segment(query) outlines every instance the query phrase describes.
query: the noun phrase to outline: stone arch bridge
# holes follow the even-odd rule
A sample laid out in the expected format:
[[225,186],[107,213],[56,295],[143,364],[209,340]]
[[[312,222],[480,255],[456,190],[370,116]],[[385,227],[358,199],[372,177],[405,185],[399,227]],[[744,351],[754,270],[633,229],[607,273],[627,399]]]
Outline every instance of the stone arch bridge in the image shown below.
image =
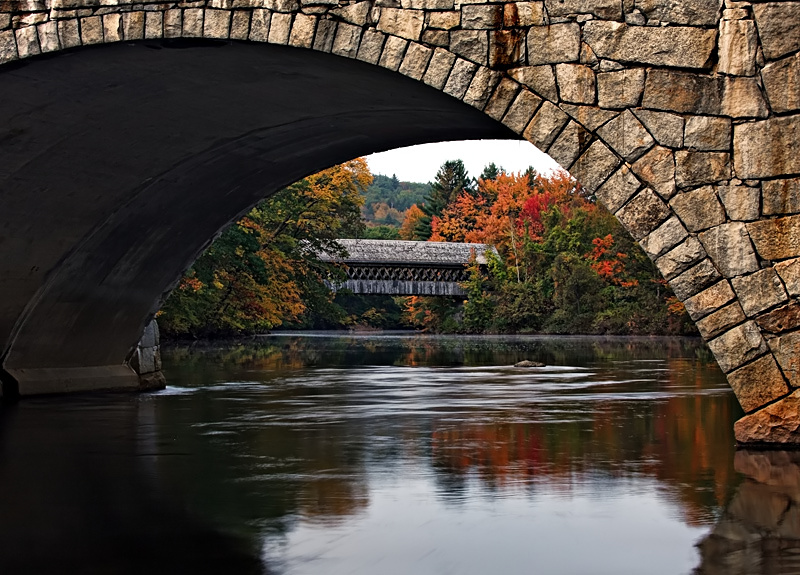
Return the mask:
[[5,394],[137,387],[140,381],[130,367],[140,335],[177,279],[217,232],[262,197],[314,171],[362,154],[428,141],[497,137],[524,138],[550,154],[613,212],[656,263],[706,338],[747,415],[737,423],[737,438],[746,442],[800,442],[800,365],[800,154],[800,2],[709,0],[549,0],[514,2],[470,0],[1,0],[0,7],[0,344]]

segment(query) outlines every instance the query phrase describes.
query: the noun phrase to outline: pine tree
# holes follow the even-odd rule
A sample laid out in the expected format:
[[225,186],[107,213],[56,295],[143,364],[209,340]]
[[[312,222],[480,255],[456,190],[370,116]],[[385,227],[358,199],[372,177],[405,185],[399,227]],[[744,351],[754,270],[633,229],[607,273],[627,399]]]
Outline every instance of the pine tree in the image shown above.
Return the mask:
[[472,179],[468,177],[464,164],[460,159],[452,161],[447,161],[442,165],[437,173],[435,181],[431,185],[431,192],[425,198],[421,208],[424,215],[419,218],[414,230],[414,239],[421,240],[428,240],[432,234],[431,222],[433,217],[441,215],[446,206],[454,201],[462,191],[472,189]]

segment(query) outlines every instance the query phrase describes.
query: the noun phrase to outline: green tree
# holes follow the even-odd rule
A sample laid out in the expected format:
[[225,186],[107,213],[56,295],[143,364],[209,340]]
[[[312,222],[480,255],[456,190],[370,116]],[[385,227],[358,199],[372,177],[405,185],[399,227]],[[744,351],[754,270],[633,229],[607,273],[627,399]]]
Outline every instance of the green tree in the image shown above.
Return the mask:
[[417,221],[414,231],[414,239],[423,240],[429,239],[432,234],[432,217],[441,215],[443,210],[464,190],[472,190],[472,181],[467,172],[462,160],[447,161],[442,165],[437,173],[435,180],[431,185],[431,191],[425,198],[421,208],[424,215]]

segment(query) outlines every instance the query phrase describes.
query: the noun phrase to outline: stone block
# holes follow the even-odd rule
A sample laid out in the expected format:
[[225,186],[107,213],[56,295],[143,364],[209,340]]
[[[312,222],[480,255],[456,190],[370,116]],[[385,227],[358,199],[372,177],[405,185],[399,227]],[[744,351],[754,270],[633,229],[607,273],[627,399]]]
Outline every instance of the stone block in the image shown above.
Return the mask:
[[[372,64],[377,64],[380,59],[381,54],[386,37],[383,33],[373,29],[367,29],[363,34],[356,59]],[[437,88],[441,89],[441,86]]]
[[446,12],[432,12],[427,15],[429,19],[428,24],[429,28],[445,30],[450,30],[459,26],[461,15],[460,11],[448,11]]
[[707,342],[723,372],[728,373],[748,362],[764,354],[768,351],[767,345],[754,321],[748,321],[731,329],[714,339]]
[[378,20],[377,29],[388,34],[415,41],[419,40],[424,22],[424,12],[419,10],[407,10],[392,8],[382,8],[379,21]]
[[[288,43],[291,46],[311,49],[313,45],[314,35],[316,27],[317,17],[312,15],[308,15],[301,13],[297,13],[293,21]],[[377,63],[377,54],[375,60],[372,64]]]
[[646,17],[648,21],[693,26],[708,26],[717,24],[721,4],[721,0],[636,0],[636,6]]
[[503,124],[515,132],[519,134],[523,132],[543,100],[528,90],[523,88],[515,98],[502,120]]
[[628,109],[598,129],[597,134],[613,149],[628,161],[633,162],[653,146],[655,142],[650,134],[634,115]]
[[766,260],[779,260],[793,258],[800,256],[800,216],[796,215],[780,218],[764,220],[745,224],[759,255]]
[[582,104],[593,104],[595,100],[595,78],[594,73],[591,68],[578,64],[558,64],[556,67],[556,73],[561,99],[567,102]]
[[634,107],[639,104],[644,87],[645,75],[644,69],[636,68],[610,72],[600,73],[597,77],[598,105],[603,108],[614,108],[618,109]]
[[[58,27],[56,21],[48,21],[37,26],[37,30],[40,43],[40,48],[42,53],[47,53],[56,51],[60,49],[58,33]],[[121,40],[121,15],[117,14],[117,40],[105,40],[108,41],[116,41]],[[2,60],[2,56],[0,56],[0,61]]]
[[690,116],[686,121],[685,127],[684,146],[691,150],[700,151],[729,151],[731,145],[732,123],[729,118],[706,116]]
[[729,77],[722,79],[718,82],[721,86],[721,105],[720,114],[734,118],[767,118],[769,111],[757,78],[743,77]]
[[640,109],[634,111],[634,113],[660,145],[672,148],[681,148],[683,145],[684,123],[683,117],[672,113]]
[[654,260],[664,253],[671,249],[682,241],[688,236],[688,232],[678,218],[673,215],[665,222],[655,230],[642,239],[639,243],[647,255]]
[[657,228],[671,215],[669,208],[655,192],[650,189],[645,189],[638,193],[615,214],[623,225],[636,240],[640,240]]
[[478,67],[476,64],[463,59],[457,58],[448,78],[443,91],[452,96],[459,99],[463,98],[471,82]]
[[597,199],[612,213],[617,211],[641,188],[641,184],[630,169],[624,164],[612,175],[606,181],[596,192]]
[[670,279],[682,273],[706,257],[706,253],[698,239],[695,237],[689,237],[686,241],[680,244],[659,258],[655,263],[665,279]]
[[687,188],[729,180],[731,176],[731,169],[730,154],[719,152],[699,152],[680,150],[675,153],[676,165],[676,183],[679,188]]
[[580,154],[592,140],[592,135],[576,122],[570,121],[567,125],[561,132],[548,151],[548,155],[565,169],[569,169],[573,162],[578,158]]
[[448,48],[450,43],[450,36],[449,32],[442,30],[436,30],[428,29],[422,32],[421,42],[430,46],[442,47],[443,48]]
[[547,150],[561,130],[569,120],[569,116],[552,103],[545,101],[541,106],[523,132],[523,137],[530,142],[542,150]]
[[[703,338],[707,340],[711,339],[734,326],[745,321],[746,317],[738,302],[733,302],[696,321],[696,325]],[[699,307],[695,309],[695,313],[701,313],[705,310]]]
[[782,370],[792,387],[800,387],[800,332],[796,331],[773,338],[769,341],[769,346]]
[[578,62],[580,51],[580,25],[573,23],[562,23],[545,26],[532,27],[529,31],[527,37],[527,44],[528,64],[535,65]]
[[759,218],[761,192],[759,189],[743,185],[726,184],[717,187],[717,192],[721,200],[730,219],[736,221],[752,221]]
[[681,68],[703,68],[707,66],[716,47],[716,30],[688,27],[652,27],[632,26],[622,23],[595,20],[586,22],[583,32],[583,39],[592,49],[597,57],[622,62]]
[[654,69],[647,73],[642,104],[643,108],[700,115],[723,115],[735,118],[757,118],[766,117],[768,113],[767,107],[755,78],[733,77],[716,77],[668,70]]
[[502,119],[511,103],[516,95],[519,88],[519,84],[513,80],[508,78],[502,78],[488,102],[483,112],[499,122]]
[[469,29],[497,29],[502,27],[503,23],[503,4],[468,4],[461,6],[461,27],[466,30]]
[[604,124],[618,116],[618,112],[616,111],[602,109],[595,106],[585,106],[562,103],[560,108],[588,130],[594,131]]
[[709,259],[705,259],[690,268],[681,274],[669,280],[669,284],[675,294],[681,301],[685,301],[690,297],[696,294],[715,283],[720,279],[720,274]]
[[368,1],[361,1],[330,11],[331,14],[350,24],[361,26],[367,24],[372,7],[372,2]]
[[[192,8],[184,10],[182,36],[185,37],[202,37],[204,14],[204,10],[200,8]],[[126,32],[126,40],[129,39]]]
[[698,236],[706,251],[724,276],[730,278],[754,272],[760,268],[745,224],[738,222],[721,224],[702,233]]
[[432,56],[433,50],[415,42],[410,42],[403,60],[398,71],[402,74],[416,80],[420,80],[422,77]]
[[768,354],[728,374],[728,381],[744,411],[748,413],[753,411],[764,405],[785,395],[790,391],[783,376],[780,371],[775,360],[771,354]]
[[522,30],[497,30],[489,32],[489,65],[494,69],[511,67],[521,65],[525,63],[525,36]]
[[[145,39],[155,39],[163,37],[163,12],[153,11],[147,11],[145,14]],[[205,22],[209,19],[209,14],[221,12],[229,13],[226,11],[212,10],[208,9],[204,21]],[[228,32],[227,27],[225,29],[226,38]],[[204,36],[206,33],[204,30]]]
[[774,268],[782,280],[790,296],[800,296],[800,258],[780,262],[774,265]]
[[481,30],[455,30],[450,33],[450,51],[464,58],[482,65],[488,64],[488,32]]
[[[182,33],[182,10],[178,9],[171,9],[164,12],[164,19],[163,23],[164,29],[164,38],[179,38]],[[234,14],[234,22],[237,14],[241,20],[241,14],[246,14],[247,27],[243,37],[235,37],[235,39],[246,40],[249,29],[249,13],[241,11],[236,11]]]
[[[434,52],[427,70],[423,78],[423,82],[439,90],[443,89],[455,61],[456,56],[448,51],[438,47]],[[364,43],[364,39],[362,39],[362,47]]]
[[604,144],[600,140],[595,140],[589,147],[572,165],[570,171],[571,175],[579,181],[584,189],[593,194],[599,186],[603,184],[610,175],[614,172],[621,162],[617,156]]
[[718,71],[723,74],[738,76],[753,76],[756,71],[756,56],[758,45],[758,40],[754,22],[750,20],[724,20],[720,23],[719,54]]
[[800,327],[800,302],[793,301],[788,304],[764,314],[756,318],[757,323],[764,333],[779,334],[787,331],[791,331]]
[[499,72],[494,71],[486,67],[480,67],[473,78],[462,101],[467,104],[477,109],[482,110],[485,106],[493,91],[499,82],[502,76]]
[[[388,36],[385,43],[378,65],[396,72],[399,68],[409,42],[395,36]],[[316,36],[319,37],[319,31]]]
[[797,24],[800,20],[800,2],[781,1],[779,2],[757,3],[752,6],[764,55],[767,60],[776,60],[785,55],[800,49],[800,28]]
[[41,52],[38,39],[37,28],[34,26],[29,26],[23,28],[17,29],[15,33],[18,54],[19,58],[24,58],[36,55]]
[[738,420],[734,425],[734,432],[737,442],[744,444],[780,443],[788,445],[800,443],[800,389],[782,399]]
[[698,232],[719,225],[726,221],[725,212],[711,186],[705,186],[689,192],[678,193],[670,201],[670,206],[690,232]]
[[[65,49],[80,46],[81,42],[78,25],[78,21],[74,19],[60,20],[58,24],[59,41],[62,48]],[[126,40],[137,39],[143,39],[143,25],[144,23],[143,12],[132,12],[123,14],[124,27]],[[2,34],[0,36],[0,61],[7,60],[4,54],[8,54],[8,50],[3,48]],[[17,58],[13,32],[9,32],[11,41],[14,46],[14,59]],[[131,32],[130,37],[127,32]]]
[[663,198],[667,200],[673,196],[676,191],[675,174],[675,164],[674,153],[669,149],[658,146],[655,146],[632,165],[632,171],[646,182]]
[[454,0],[401,0],[402,7],[406,9],[431,10],[452,10],[454,7]]
[[205,13],[204,24],[204,29],[203,36],[209,38],[228,38],[229,34],[231,19],[231,12],[228,10],[217,10],[207,9]]
[[800,156],[797,152],[800,147],[800,115],[786,116],[758,122],[747,123],[734,126],[734,166],[738,177],[744,179],[752,179],[777,177],[800,172]]
[[761,73],[769,102],[773,112],[781,113],[800,110],[800,52],[793,55],[767,65],[763,68]]
[[[340,55],[350,57],[354,57],[357,50],[358,44],[360,37],[360,28],[343,23],[338,26],[332,51]],[[274,12],[271,18],[268,39],[269,43],[284,45],[288,44],[291,28],[292,14]],[[341,52],[336,52],[337,44],[338,40]]]
[[542,26],[545,22],[544,2],[509,2],[504,4],[504,26],[508,28],[519,27]]
[[616,0],[544,0],[548,15],[552,18],[557,18],[577,14],[591,14],[602,19],[619,20],[623,20],[621,3]]
[[774,269],[766,268],[749,275],[739,277],[735,277],[731,280],[742,307],[747,316],[752,317],[765,310],[786,301],[788,297],[781,281]]
[[[268,38],[271,15],[271,11],[260,9],[255,9],[252,13],[251,24],[249,34],[249,40],[256,42],[266,42]],[[330,22],[331,25],[335,26],[335,22]],[[319,49],[316,44],[313,48]]]
[[528,66],[511,69],[508,73],[513,79],[531,89],[532,91],[546,99],[554,102],[558,102],[558,93],[556,85],[556,81],[552,66],[548,65],[542,65],[540,66]]

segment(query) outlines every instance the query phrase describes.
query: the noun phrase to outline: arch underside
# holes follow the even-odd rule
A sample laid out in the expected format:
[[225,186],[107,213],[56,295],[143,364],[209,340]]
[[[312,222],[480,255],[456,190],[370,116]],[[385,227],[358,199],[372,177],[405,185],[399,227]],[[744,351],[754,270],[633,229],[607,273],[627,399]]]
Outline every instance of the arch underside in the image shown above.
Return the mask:
[[[606,205],[652,258],[708,342],[747,415],[737,426],[737,438],[749,442],[800,442],[800,155],[800,32],[800,2],[734,3],[711,0],[626,2],[554,0],[476,4],[444,0],[240,0],[231,7],[211,0],[206,7],[177,4],[98,6],[96,0],[32,0],[5,24],[0,7],[0,64],[1,123],[0,162],[0,347],[5,350],[3,367],[21,381],[64,379],[65,369],[121,365],[165,292],[217,231],[260,198],[316,170],[362,154],[425,141],[522,136],[552,156]],[[37,55],[66,49],[65,55],[49,59]]]
[[197,43],[190,40],[106,46],[36,62],[2,73],[0,101],[14,103],[0,108],[0,125],[7,126],[0,176],[3,201],[0,213],[0,337],[5,351],[4,368],[20,381],[20,393],[55,392],[70,384],[77,387],[108,386],[110,377],[135,379],[123,364],[164,295],[220,229],[261,199],[311,173],[364,154],[412,144],[453,139],[516,137],[508,129],[468,106],[415,81],[369,65],[319,53],[274,46],[240,43]]

